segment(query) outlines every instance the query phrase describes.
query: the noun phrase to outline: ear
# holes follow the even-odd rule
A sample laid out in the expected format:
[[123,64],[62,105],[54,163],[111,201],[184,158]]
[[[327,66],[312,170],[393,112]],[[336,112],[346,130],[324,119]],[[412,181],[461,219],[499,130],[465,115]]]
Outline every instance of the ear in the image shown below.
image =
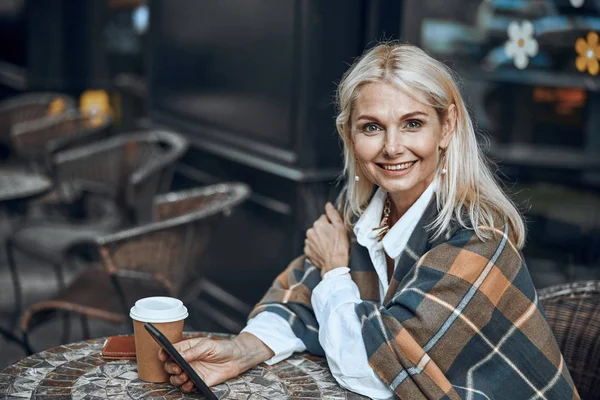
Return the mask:
[[440,142],[440,148],[446,150],[453,136],[456,129],[457,121],[457,110],[455,104],[451,104],[448,108],[445,119],[442,126],[442,136]]

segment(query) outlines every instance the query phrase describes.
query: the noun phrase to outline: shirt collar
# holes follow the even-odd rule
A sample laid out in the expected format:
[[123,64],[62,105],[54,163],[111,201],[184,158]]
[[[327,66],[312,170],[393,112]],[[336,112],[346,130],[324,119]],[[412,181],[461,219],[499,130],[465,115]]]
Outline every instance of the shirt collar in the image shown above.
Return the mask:
[[[416,201],[396,223],[384,237],[381,243],[385,251],[390,257],[395,259],[403,251],[410,236],[427,207],[435,192],[436,185],[434,180],[427,188]],[[381,223],[383,208],[387,192],[381,188],[378,189],[367,207],[355,225],[353,229],[357,239],[358,243],[367,248],[378,245],[377,236],[378,231],[374,231]]]

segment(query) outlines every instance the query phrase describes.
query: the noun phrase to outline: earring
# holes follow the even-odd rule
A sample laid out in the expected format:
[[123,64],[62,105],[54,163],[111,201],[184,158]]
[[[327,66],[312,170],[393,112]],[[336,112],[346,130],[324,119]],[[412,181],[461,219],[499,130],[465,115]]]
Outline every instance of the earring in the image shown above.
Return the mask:
[[356,182],[360,181],[360,177],[357,175],[355,175],[354,179]]
[[446,152],[444,149],[443,156],[442,164],[443,166],[441,172],[442,175],[445,175],[447,173],[446,162]]

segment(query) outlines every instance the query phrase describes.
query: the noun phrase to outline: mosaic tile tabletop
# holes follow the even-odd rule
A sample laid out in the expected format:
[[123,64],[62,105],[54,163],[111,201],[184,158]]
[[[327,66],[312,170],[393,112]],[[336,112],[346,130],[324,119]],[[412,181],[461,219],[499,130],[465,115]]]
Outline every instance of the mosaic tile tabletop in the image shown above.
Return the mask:
[[[59,346],[23,359],[0,372],[0,399],[88,399],[199,399],[204,397],[197,393],[185,394],[167,383],[159,384],[147,383],[138,379],[136,361],[106,361],[99,355],[106,339],[100,338],[67,345]],[[364,399],[366,398],[347,391],[338,386],[330,373],[325,359],[304,353],[295,355],[273,366],[262,364],[231,380],[211,388],[219,399]],[[230,335],[200,333],[192,335],[227,339]]]

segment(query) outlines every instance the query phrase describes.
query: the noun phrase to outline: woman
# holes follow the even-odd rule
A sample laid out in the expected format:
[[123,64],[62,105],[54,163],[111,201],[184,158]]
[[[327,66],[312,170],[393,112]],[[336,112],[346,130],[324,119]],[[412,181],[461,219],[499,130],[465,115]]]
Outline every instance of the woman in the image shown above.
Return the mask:
[[[519,249],[525,244],[525,228],[519,212],[500,189],[477,146],[473,125],[449,69],[416,47],[404,44],[382,44],[368,51],[344,76],[338,88],[339,114],[335,123],[344,145],[346,188],[341,214],[330,204],[307,233],[303,257],[297,259],[281,274],[253,312],[243,332],[232,341],[186,340],[176,346],[210,386],[220,383],[262,362],[275,363],[300,350],[326,356],[332,373],[340,385],[371,398],[498,398],[578,398],[577,392],[541,308]],[[172,375],[171,382],[188,392],[192,382],[169,360],[164,367]]]

